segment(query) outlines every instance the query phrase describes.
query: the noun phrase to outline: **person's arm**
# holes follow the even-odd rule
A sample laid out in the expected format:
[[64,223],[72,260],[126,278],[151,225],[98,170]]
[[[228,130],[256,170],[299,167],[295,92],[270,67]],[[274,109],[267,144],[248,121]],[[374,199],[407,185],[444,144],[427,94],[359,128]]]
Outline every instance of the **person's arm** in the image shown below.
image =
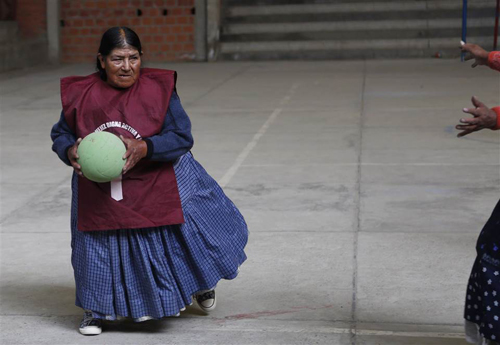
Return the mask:
[[488,55],[487,63],[489,67],[495,70],[500,71],[500,51],[491,51]]
[[71,166],[68,156],[68,150],[75,144],[77,140],[75,134],[71,130],[68,125],[64,117],[63,111],[61,115],[59,120],[52,128],[50,136],[53,142],[52,149],[58,156],[66,165]]
[[496,125],[494,128],[491,129],[496,130],[500,130],[500,106],[498,106],[491,109],[492,110],[496,113],[497,118]]
[[147,145],[147,153],[145,158],[155,161],[173,161],[185,154],[193,147],[193,138],[191,132],[191,123],[189,118],[182,106],[179,97],[175,91],[171,97],[168,110],[165,119],[161,132],[158,134],[144,139]]
[[78,146],[82,140],[81,138],[76,139],[76,136],[73,132],[69,127],[65,119],[63,112],[61,112],[61,116],[59,121],[54,125],[51,131],[51,138],[53,142],[52,149],[66,165],[73,167],[75,171],[78,175],[83,176],[81,170],[81,166],[77,162],[78,156],[77,152]]

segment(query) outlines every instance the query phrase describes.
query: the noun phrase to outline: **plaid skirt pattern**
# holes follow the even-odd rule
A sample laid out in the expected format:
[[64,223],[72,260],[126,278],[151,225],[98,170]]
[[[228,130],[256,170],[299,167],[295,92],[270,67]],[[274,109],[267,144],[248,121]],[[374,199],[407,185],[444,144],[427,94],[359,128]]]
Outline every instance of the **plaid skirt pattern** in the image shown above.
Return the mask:
[[77,176],[73,177],[72,184],[71,231],[72,261],[76,285],[76,306],[93,311],[94,317],[113,320],[119,316],[132,318],[136,320],[151,318],[157,319],[178,314],[185,306],[191,304],[193,294],[201,290],[212,289],[220,279],[234,279],[237,275],[239,266],[246,260],[244,249],[248,239],[248,230],[244,218],[218,185],[194,158],[189,152],[177,160],[174,166],[185,220],[184,224],[141,229],[126,229],[90,232],[77,231],[78,189]]

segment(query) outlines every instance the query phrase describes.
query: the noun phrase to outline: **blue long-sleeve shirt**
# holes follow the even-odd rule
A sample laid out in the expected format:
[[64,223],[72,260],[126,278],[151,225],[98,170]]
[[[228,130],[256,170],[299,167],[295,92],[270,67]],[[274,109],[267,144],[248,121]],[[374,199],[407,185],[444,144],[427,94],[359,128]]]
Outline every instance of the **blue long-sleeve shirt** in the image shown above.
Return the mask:
[[[146,159],[157,161],[173,161],[188,152],[193,147],[193,138],[191,132],[191,123],[189,118],[182,106],[179,98],[176,92],[173,92],[162,128],[161,132],[148,138],[143,138],[148,147],[148,151]],[[52,149],[66,165],[71,165],[67,156],[67,151],[74,145],[77,139],[75,134],[69,127],[62,112],[59,120],[53,127],[51,133],[51,138],[53,142]]]

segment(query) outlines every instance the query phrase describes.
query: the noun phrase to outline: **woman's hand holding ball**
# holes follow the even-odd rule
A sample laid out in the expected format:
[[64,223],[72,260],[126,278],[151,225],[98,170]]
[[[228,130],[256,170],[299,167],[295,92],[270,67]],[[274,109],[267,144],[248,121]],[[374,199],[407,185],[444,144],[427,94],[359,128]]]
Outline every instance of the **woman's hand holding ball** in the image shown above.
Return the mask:
[[77,159],[79,158],[78,153],[78,147],[80,143],[82,140],[82,138],[79,138],[75,143],[75,144],[68,149],[67,154],[70,163],[74,170],[79,176],[83,176],[83,174],[81,170],[81,166],[78,164]]
[[142,158],[146,157],[147,153],[147,145],[145,141],[135,139],[125,138],[121,135],[120,136],[121,140],[123,141],[127,149],[126,153],[123,157],[123,159],[127,159],[127,161],[123,168],[123,174],[125,174],[135,166]]

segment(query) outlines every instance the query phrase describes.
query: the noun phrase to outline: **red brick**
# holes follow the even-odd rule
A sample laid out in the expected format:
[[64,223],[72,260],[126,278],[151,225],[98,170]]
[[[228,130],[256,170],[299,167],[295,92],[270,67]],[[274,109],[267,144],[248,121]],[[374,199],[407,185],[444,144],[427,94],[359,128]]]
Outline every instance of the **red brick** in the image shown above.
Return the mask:
[[155,34],[159,32],[159,31],[158,27],[154,26],[153,27],[149,27],[148,29],[148,33]]
[[126,27],[130,26],[130,22],[129,18],[121,18],[118,23],[119,26],[128,26]]
[[167,26],[164,26],[160,27],[160,32],[164,34],[166,34],[170,33],[170,28]]
[[188,17],[184,16],[180,16],[178,17],[177,18],[177,23],[180,24],[188,24]]
[[167,35],[166,37],[166,41],[169,42],[175,42],[176,40],[176,35]]
[[93,46],[93,45],[97,45],[96,42],[96,38],[92,37],[86,37],[85,36],[84,41],[85,44]]
[[183,9],[181,8],[173,8],[171,11],[172,15],[176,16],[181,15],[184,13]]
[[69,33],[70,35],[75,36],[80,34],[80,30],[76,28],[70,28]]
[[187,52],[193,52],[195,49],[193,44],[191,43],[187,43],[189,44],[184,44],[184,51]]
[[160,10],[157,8],[156,8],[152,7],[154,8],[149,8],[144,11],[148,13],[146,14],[151,17],[155,17],[160,15]]
[[104,32],[104,30],[100,28],[94,27],[95,28],[91,28],[91,34],[94,35],[102,35]]
[[168,16],[166,19],[166,24],[168,25],[172,25],[176,23],[176,21],[175,17],[171,16]]
[[156,35],[155,37],[154,35],[154,42],[158,43],[162,43],[164,40],[164,36],[160,35]]
[[145,43],[149,43],[152,42],[152,36],[150,35],[142,35],[144,36],[140,39]]
[[194,33],[194,27],[192,26],[184,26],[183,28],[183,32],[188,33]]
[[96,55],[98,51],[98,45],[95,40],[88,44],[82,48],[82,52],[89,54],[95,53]]
[[61,40],[61,44],[64,46],[69,45],[71,44],[73,39],[71,38],[73,37],[62,37]]
[[118,2],[119,1],[113,0],[107,0],[106,3],[107,4],[107,8],[114,9],[119,7]]
[[83,26],[83,20],[79,19],[75,19],[74,21],[73,19],[73,23],[72,21],[74,27],[79,27]]
[[175,33],[181,33],[182,31],[182,26],[177,25],[172,27],[172,32]]
[[194,0],[178,0],[178,5],[181,6],[188,6],[193,7],[194,5]]
[[85,3],[85,7],[90,9],[95,8],[96,5],[94,1],[86,1]]
[[148,47],[148,51],[151,52],[159,52],[160,48],[159,50],[159,45],[157,44],[153,44],[149,46]]
[[131,24],[132,26],[136,26],[140,25],[141,21],[141,19],[136,17],[137,18],[132,18],[131,20]]
[[153,6],[153,1],[149,0],[144,0],[143,3],[144,7],[148,8]]
[[179,34],[177,36],[177,41],[180,42],[186,42],[187,40],[187,35]]
[[153,23],[153,22],[152,18],[148,17],[146,17],[142,19],[142,24],[145,25],[152,25]]
[[81,31],[81,35],[89,35],[90,33],[90,29],[88,28],[82,28]]
[[101,27],[105,27],[106,25],[106,21],[102,19],[96,19],[96,25]]
[[107,24],[109,27],[113,27],[118,26],[118,22],[117,19],[113,18],[111,18],[107,20]]
[[165,22],[165,18],[163,17],[158,17],[154,18],[154,24],[160,26],[164,24]]

